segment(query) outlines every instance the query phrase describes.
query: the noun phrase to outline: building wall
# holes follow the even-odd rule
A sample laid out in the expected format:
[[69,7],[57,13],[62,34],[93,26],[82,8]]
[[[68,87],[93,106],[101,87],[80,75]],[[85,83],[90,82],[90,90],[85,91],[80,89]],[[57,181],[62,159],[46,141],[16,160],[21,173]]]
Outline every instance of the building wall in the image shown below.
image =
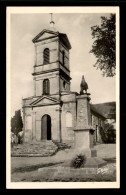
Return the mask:
[[62,135],[61,133],[62,141],[68,143],[72,145],[74,144],[74,130],[76,126],[76,102],[70,102],[68,103],[64,103],[62,107],[62,118],[61,116],[62,121],[61,125],[61,129]]
[[[40,106],[31,108],[25,107],[23,112],[24,122],[24,137],[26,142],[28,141],[35,140],[40,141],[41,139],[41,120],[42,116],[46,114],[50,115],[51,119],[51,128],[52,140],[55,140],[60,141],[61,137],[61,141],[65,143],[69,143],[70,145],[74,146],[75,142],[75,134],[74,130],[76,129],[77,121],[77,109],[79,109],[78,112],[80,112],[82,108],[78,107],[76,100],[76,94],[69,93],[65,95],[62,95],[61,98],[62,102],[63,100],[63,104],[60,112],[60,105],[54,105]],[[100,126],[103,126],[104,122],[102,119],[91,112],[87,112],[87,107],[84,107],[84,104],[83,107],[84,112],[82,112],[87,114],[83,116],[83,124],[88,123],[88,124],[93,126],[93,129],[95,129],[94,134],[90,133],[90,147],[94,146],[93,145],[93,142],[96,143],[96,141],[102,143],[100,134],[99,129]],[[90,124],[88,118],[87,120],[88,115],[91,115],[91,122]],[[96,138],[96,126],[97,128],[97,141]],[[27,106],[27,102],[25,99],[26,104]],[[83,103],[85,102],[84,100]]]
[[[100,133],[100,127],[103,127],[104,122],[102,118],[101,120],[101,118],[97,116],[92,113],[92,125],[95,130],[94,135],[94,143],[95,143],[97,142],[102,143],[102,141]],[[97,136],[96,134],[97,132]]]
[[[49,40],[48,39],[35,44],[35,59],[34,74],[37,73],[42,73],[42,74],[34,76],[34,95],[37,96],[41,96],[43,92],[43,80],[45,79],[49,79],[50,83],[50,94],[54,94],[59,93],[59,87],[61,91],[66,90],[64,91],[69,91],[70,89],[70,84],[69,79],[70,73],[68,69],[69,69],[69,52],[60,41],[60,44],[58,38],[53,38]],[[49,48],[50,54],[50,59],[49,64],[43,64],[43,52],[45,48]],[[64,49],[65,53],[65,65],[62,64],[61,59],[61,53]],[[67,76],[68,74],[68,78],[66,78],[62,75],[59,76],[59,71],[57,71],[55,70],[60,68]],[[66,82],[66,86],[64,89],[63,84],[64,80]]]
[[41,96],[43,93],[43,83],[44,79],[49,79],[50,87],[50,94],[55,94],[59,93],[59,78],[58,71],[54,71],[56,72],[43,74],[42,75],[35,77],[35,82],[36,80],[35,85],[35,95],[37,96]]
[[[32,115],[32,109],[27,107],[23,108],[23,126],[24,138],[24,142],[28,142],[32,140],[32,119],[31,121]],[[27,119],[31,118],[30,119],[30,120]]]
[[51,119],[51,130],[52,140],[59,140],[60,135],[59,128],[60,130],[60,125],[59,105],[50,105],[52,106],[35,107],[33,109],[29,108],[25,108],[24,119],[25,117],[24,124],[24,141],[26,142],[34,140],[39,141],[41,140],[41,118],[46,114],[50,115]]
[[[50,94],[54,94],[59,93],[59,88],[62,91],[70,91],[70,82],[68,80],[61,76],[59,76],[59,71],[55,71],[53,72],[47,73],[37,76],[34,77],[35,82],[34,85],[35,85],[34,87],[35,93],[34,91],[35,96],[41,96],[43,93],[43,80],[45,79],[49,79],[50,83]],[[65,81],[66,84],[65,89],[63,83]]]
[[43,53],[44,49],[49,48],[50,52],[50,63],[51,63],[55,62],[59,60],[58,49],[59,47],[58,38],[53,38],[49,40],[50,39],[48,39],[38,43],[35,43],[35,57],[36,55],[35,60],[35,65],[37,66],[39,65],[43,65]]
[[65,51],[65,55],[64,62],[65,60],[65,65],[67,68],[68,70],[69,68],[69,52],[67,48],[66,50],[66,48],[60,41],[59,46],[59,52],[60,50],[59,54],[59,58],[61,65],[62,63],[62,52]]
[[[65,78],[61,77],[60,78],[60,90],[63,91],[70,91],[70,82],[68,82]],[[65,83],[65,88],[64,85],[64,81]]]

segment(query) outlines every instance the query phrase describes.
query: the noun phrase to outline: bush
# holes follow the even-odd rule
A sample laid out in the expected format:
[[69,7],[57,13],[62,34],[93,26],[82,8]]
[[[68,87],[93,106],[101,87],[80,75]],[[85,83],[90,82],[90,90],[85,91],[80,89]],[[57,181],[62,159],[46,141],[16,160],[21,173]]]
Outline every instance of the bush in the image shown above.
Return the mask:
[[81,154],[78,155],[74,158],[72,159],[71,163],[71,167],[78,168],[84,167],[84,166],[86,162],[86,156]]
[[107,143],[107,135],[105,131],[105,129],[104,131],[102,127],[101,126],[99,130],[101,137],[101,138],[103,142],[103,143]]
[[112,129],[112,125],[107,123],[106,125],[105,123],[104,130],[101,126],[100,128],[100,132],[101,138],[104,143],[116,143],[116,134],[114,130]]
[[116,135],[115,131],[110,129],[108,132],[108,143],[116,143]]
[[18,144],[23,144],[23,131],[20,131],[18,134]]

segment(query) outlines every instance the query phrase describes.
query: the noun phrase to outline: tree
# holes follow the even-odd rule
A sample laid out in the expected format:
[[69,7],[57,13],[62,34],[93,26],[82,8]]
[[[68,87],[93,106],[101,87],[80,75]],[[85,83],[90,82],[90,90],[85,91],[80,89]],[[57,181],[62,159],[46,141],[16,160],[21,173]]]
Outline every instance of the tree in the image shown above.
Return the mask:
[[12,132],[16,135],[18,135],[19,132],[22,131],[23,125],[21,114],[21,112],[22,111],[19,110],[15,111],[15,115],[11,118],[11,132]]
[[92,53],[96,56],[97,60],[95,64],[94,63],[94,67],[98,67],[96,68],[99,69],[103,72],[103,76],[109,77],[113,77],[116,73],[116,31],[115,33],[116,27],[115,18],[115,14],[110,14],[110,16],[109,18],[101,16],[101,26],[98,25],[94,26],[91,27],[92,35],[93,38],[95,39],[92,46],[90,53]]

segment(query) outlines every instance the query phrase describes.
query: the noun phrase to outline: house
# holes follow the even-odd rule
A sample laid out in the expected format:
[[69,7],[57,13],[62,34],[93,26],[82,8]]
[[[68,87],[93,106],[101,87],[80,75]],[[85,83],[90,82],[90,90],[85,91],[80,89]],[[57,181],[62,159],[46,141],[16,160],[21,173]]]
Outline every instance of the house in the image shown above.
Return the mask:
[[106,123],[106,128],[107,128],[109,132],[108,133],[110,134],[110,143],[112,141],[113,143],[113,140],[111,140],[112,139],[111,137],[113,137],[114,140],[116,137],[116,102],[107,102],[105,103],[97,104],[93,104],[93,107],[98,111],[96,112],[100,112],[105,119],[104,122],[105,125]]

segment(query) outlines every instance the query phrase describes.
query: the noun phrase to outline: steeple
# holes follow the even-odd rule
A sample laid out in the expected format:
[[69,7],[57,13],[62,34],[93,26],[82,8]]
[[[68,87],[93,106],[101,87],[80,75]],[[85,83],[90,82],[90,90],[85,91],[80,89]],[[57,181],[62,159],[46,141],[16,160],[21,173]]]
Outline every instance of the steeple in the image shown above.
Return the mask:
[[50,13],[50,27],[46,30],[49,30],[54,32],[58,32],[56,28],[54,27],[55,23],[53,20],[53,13]]
[[69,51],[71,47],[70,43],[66,34],[60,33],[54,28],[54,24],[53,17],[52,13],[49,14],[50,18],[50,27],[51,28],[42,30],[36,37],[32,40],[35,46],[35,59],[34,72],[32,73],[34,81],[34,92],[35,96],[48,95],[53,95],[57,94],[57,98],[61,92],[69,92],[70,90],[70,83],[71,77],[70,77],[69,56]]

